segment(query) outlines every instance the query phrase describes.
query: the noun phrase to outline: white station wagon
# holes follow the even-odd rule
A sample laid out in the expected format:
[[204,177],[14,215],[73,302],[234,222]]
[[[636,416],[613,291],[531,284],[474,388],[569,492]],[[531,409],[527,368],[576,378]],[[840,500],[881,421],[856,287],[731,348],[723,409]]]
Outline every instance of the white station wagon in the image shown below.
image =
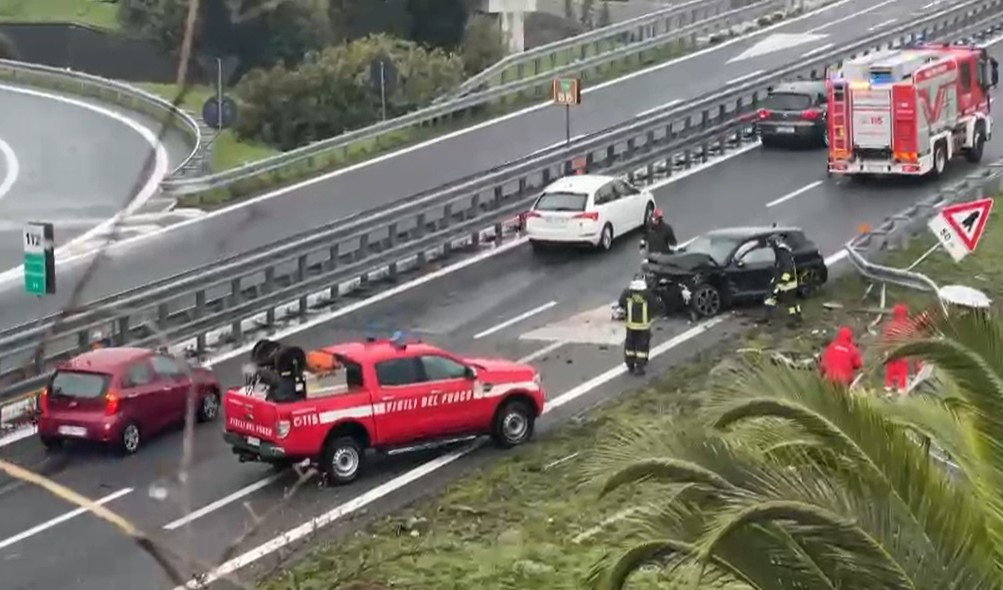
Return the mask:
[[647,224],[655,208],[655,202],[650,192],[633,186],[625,181],[611,176],[589,175],[576,175],[562,178],[554,182],[546,188],[525,216],[525,232],[535,250],[548,245],[588,245],[603,250],[609,250],[614,239]]

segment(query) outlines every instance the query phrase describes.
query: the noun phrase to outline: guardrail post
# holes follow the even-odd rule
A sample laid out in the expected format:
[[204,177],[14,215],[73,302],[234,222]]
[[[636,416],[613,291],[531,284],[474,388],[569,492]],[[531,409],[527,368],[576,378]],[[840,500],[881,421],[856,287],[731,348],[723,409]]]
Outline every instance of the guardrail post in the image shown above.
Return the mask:
[[359,241],[358,247],[354,253],[354,260],[358,261],[368,256],[369,244],[369,238],[368,234],[364,234],[360,236]]
[[[297,258],[297,282],[302,282],[306,280],[308,272],[307,255],[302,255]],[[306,315],[308,305],[307,294],[303,294],[298,301],[298,315],[302,316]]]
[[80,352],[87,350],[90,346],[90,334],[89,330],[81,330],[77,332],[77,351]]
[[195,296],[194,317],[199,318],[203,315],[205,307],[206,301],[206,295],[205,290],[196,291]]
[[[336,243],[329,247],[329,259],[325,264],[325,269],[329,272],[334,270],[339,266],[340,256],[339,244]],[[340,296],[340,291],[339,284],[336,282],[330,286],[329,293],[329,302],[333,303]]]
[[[275,277],[275,270],[273,266],[267,266],[264,271],[264,280],[259,290],[262,296],[269,294],[273,290]],[[275,307],[270,307],[266,312],[266,325],[270,327],[275,323]]]
[[480,193],[474,193],[471,199],[471,204],[467,218],[468,219],[474,219],[481,213]]
[[445,229],[451,226],[453,213],[452,211],[453,207],[453,203],[451,202],[445,204],[443,208],[443,214],[440,220],[438,225],[438,229]]
[[504,195],[503,188],[501,185],[496,185],[493,189],[492,204],[492,208],[497,209],[501,207]]
[[114,340],[117,346],[124,346],[130,339],[130,328],[129,315],[118,318]]

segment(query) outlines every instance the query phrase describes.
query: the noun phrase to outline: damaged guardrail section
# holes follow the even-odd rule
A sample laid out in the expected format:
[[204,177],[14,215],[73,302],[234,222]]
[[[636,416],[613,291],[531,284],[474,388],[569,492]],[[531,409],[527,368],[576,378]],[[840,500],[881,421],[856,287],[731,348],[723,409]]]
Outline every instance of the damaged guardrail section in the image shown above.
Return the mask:
[[752,116],[770,86],[788,77],[819,77],[826,68],[864,52],[926,38],[971,35],[984,38],[1003,28],[1003,0],[980,0],[908,22],[885,33],[871,35],[846,47],[765,73],[762,79],[746,81],[715,93],[588,136],[570,146],[555,147],[376,210],[359,213],[276,243],[97,301],[83,308],[0,331],[0,397],[14,400],[40,386],[55,363],[89,348],[97,331],[113,345],[152,346],[167,342],[207,355],[260,337],[285,323],[302,321],[347,304],[352,295],[390,289],[404,273],[429,271],[432,262],[498,245],[517,231],[517,221],[545,185],[576,168],[609,174],[621,174],[637,184],[651,183],[753,141]]
[[937,287],[930,279],[921,273],[882,265],[878,261],[888,252],[906,248],[912,239],[927,232],[927,222],[942,209],[950,204],[971,201],[987,197],[995,197],[1003,191],[1003,158],[970,174],[960,181],[886,219],[872,230],[856,236],[845,245],[849,260],[860,275],[877,283],[892,284],[922,291],[935,292]]

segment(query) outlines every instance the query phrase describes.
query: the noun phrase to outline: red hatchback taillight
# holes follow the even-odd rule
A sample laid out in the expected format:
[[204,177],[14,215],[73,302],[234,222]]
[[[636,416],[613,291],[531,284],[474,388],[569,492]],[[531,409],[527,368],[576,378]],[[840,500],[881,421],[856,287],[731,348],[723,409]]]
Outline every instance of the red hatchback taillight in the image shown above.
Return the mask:
[[771,113],[769,110],[765,109],[759,109],[758,114],[758,118],[762,120],[768,119]]
[[109,416],[115,415],[118,411],[120,401],[116,391],[110,390],[104,395],[105,407],[105,414]]
[[597,211],[593,211],[589,212],[585,212],[576,214],[573,218],[580,219],[588,219],[594,221],[598,220],[599,215]]
[[802,120],[809,120],[813,121],[818,119],[821,115],[821,111],[817,109],[809,109],[802,111],[801,116]]

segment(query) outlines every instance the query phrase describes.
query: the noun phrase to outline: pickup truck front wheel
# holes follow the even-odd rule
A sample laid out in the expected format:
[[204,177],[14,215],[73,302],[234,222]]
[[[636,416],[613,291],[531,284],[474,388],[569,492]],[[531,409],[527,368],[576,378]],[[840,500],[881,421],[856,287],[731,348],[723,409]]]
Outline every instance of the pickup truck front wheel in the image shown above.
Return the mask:
[[491,434],[496,446],[503,448],[511,448],[527,441],[532,436],[535,422],[535,415],[530,406],[525,400],[514,399],[504,403],[496,413]]
[[344,485],[352,482],[357,478],[361,470],[363,462],[363,447],[354,437],[348,436],[330,438],[325,444],[321,458],[322,462],[321,466],[326,476],[328,483],[336,485]]

